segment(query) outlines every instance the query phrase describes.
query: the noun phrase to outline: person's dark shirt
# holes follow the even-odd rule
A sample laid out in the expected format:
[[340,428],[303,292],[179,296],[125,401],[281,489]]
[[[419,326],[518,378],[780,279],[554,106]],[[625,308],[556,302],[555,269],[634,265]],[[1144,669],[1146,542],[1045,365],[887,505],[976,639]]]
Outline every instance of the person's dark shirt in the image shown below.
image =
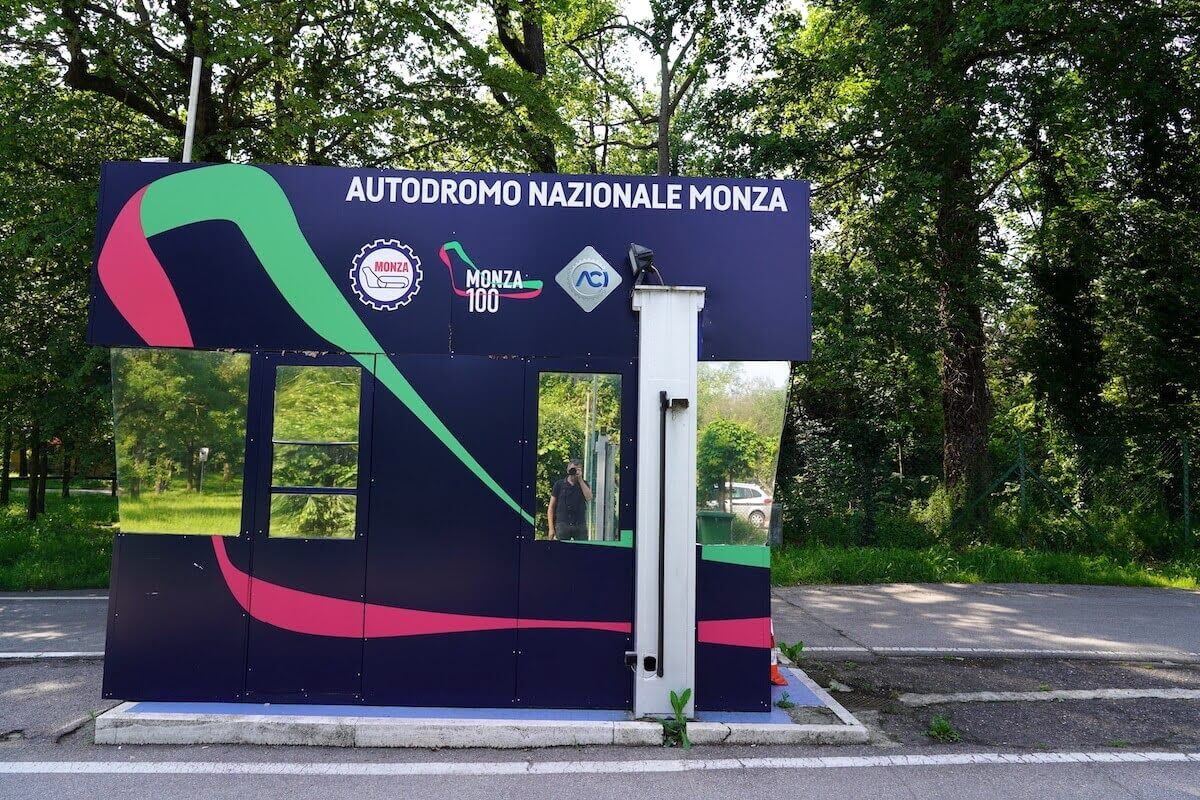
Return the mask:
[[556,498],[555,521],[556,525],[584,525],[586,503],[580,483],[573,484],[566,478],[557,481],[552,488],[552,497]]

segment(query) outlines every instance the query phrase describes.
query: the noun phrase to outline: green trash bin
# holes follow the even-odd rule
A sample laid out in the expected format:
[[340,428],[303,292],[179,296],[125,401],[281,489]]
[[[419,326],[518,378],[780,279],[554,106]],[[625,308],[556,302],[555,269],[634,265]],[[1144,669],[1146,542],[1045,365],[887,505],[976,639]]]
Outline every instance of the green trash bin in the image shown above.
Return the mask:
[[706,510],[698,510],[697,515],[697,542],[704,545],[717,544],[732,544],[732,522],[734,514],[722,511]]

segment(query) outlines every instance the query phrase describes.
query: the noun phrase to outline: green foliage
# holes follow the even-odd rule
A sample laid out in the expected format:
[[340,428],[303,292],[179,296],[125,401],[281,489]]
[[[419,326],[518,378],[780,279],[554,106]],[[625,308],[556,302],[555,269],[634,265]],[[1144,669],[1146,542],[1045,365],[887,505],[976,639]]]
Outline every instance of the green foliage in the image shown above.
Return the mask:
[[771,452],[771,445],[765,437],[743,424],[726,419],[715,419],[704,428],[698,438],[696,459],[698,479],[704,493],[697,499],[702,503],[706,498],[706,493],[715,489],[724,507],[729,483],[743,479],[748,480],[752,479],[756,468]]
[[[585,442],[590,422],[592,433],[606,435],[617,446],[616,457],[619,479],[621,433],[621,418],[620,414],[621,384],[619,375],[600,375],[546,372],[539,375],[536,488],[538,532],[546,532],[545,514],[554,482],[566,476],[567,462],[573,458],[584,459],[586,450]],[[591,399],[594,388],[594,406]]]
[[795,703],[791,701],[789,693],[783,692],[779,700],[775,701],[775,706],[781,709],[786,710],[795,707]]
[[108,496],[85,495],[64,499],[50,493],[47,498],[47,512],[32,523],[26,519],[21,501],[0,508],[0,591],[28,591],[50,589],[106,588],[108,583],[114,522],[116,518],[116,502]]
[[782,586],[804,584],[857,584],[939,582],[966,583],[1054,583],[1121,586],[1148,586],[1193,589],[1200,587],[1200,561],[1194,557],[1144,564],[1105,556],[1042,552],[983,545],[957,550],[941,546],[919,549],[806,545],[789,547],[773,553],[771,566],[773,584]]
[[955,743],[961,741],[961,736],[944,716],[938,715],[931,719],[928,727],[924,733],[928,737],[942,743]]
[[732,533],[731,544],[742,545],[766,545],[768,532],[766,527],[759,527],[739,515],[735,515],[731,521]]
[[789,644],[784,642],[778,642],[777,647],[782,654],[794,663],[798,663],[803,654],[804,646],[804,641],[799,641],[793,644]]
[[300,538],[351,538],[355,531],[356,498],[351,496],[311,494],[277,494],[272,497],[271,506],[270,532],[272,536]]
[[237,535],[241,529],[242,495],[241,484],[220,486],[215,480],[211,484],[207,479],[203,494],[181,490],[170,490],[160,493],[145,492],[137,497],[122,496],[119,501],[121,529],[127,532],[140,532],[164,534],[202,534]]
[[[325,487],[356,488],[358,475],[361,369],[354,367],[279,366],[277,370],[274,400],[272,486]],[[330,532],[345,523],[345,514],[354,512],[343,497],[294,495],[273,498],[273,518],[277,506],[280,513],[295,518],[286,529],[310,532]],[[310,442],[318,444],[291,444],[287,442]]]
[[240,483],[243,470],[249,378],[249,356],[184,350],[114,349],[112,353],[113,394],[118,470],[123,488],[134,498],[148,488],[157,493],[171,490],[175,473],[182,472],[186,490],[199,489],[200,447],[210,447],[207,471],[214,472],[227,465]]
[[664,735],[663,742],[663,747],[681,747],[686,750],[690,749],[692,745],[687,732],[688,721],[684,711],[693,691],[689,688],[678,695],[673,689],[670,693],[670,700],[673,710],[674,717],[661,720]]

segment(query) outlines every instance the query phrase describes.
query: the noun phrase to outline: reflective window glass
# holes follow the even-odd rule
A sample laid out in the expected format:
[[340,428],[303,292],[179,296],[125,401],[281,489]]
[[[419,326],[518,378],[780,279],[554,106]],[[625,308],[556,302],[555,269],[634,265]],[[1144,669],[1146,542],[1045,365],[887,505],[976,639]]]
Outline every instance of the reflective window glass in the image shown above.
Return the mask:
[[126,533],[237,535],[241,529],[246,426],[250,358],[248,354],[169,349],[117,349],[111,353],[120,527]]
[[609,374],[544,372],[539,375],[536,487],[537,514],[536,527],[538,537],[566,541],[619,541],[618,516],[621,428],[621,377]]
[[337,495],[306,493],[272,493],[270,507],[270,533],[271,537],[352,539],[355,534],[356,508],[356,497],[352,495]]
[[779,444],[782,432],[790,370],[787,362],[703,362],[698,365],[697,388],[697,479],[698,539],[703,544],[766,544],[771,516]]
[[276,537],[329,538],[353,538],[355,530],[359,451],[359,426],[361,391],[361,370],[357,367],[340,367],[283,365],[276,368],[273,412],[272,467],[269,535]]

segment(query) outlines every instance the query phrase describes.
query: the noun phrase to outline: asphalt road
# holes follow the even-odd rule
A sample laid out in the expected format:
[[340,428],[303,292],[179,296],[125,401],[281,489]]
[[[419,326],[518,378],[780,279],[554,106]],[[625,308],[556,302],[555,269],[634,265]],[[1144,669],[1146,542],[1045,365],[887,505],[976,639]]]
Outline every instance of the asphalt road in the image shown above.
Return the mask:
[[[601,800],[662,796],[708,799],[788,797],[822,798],[953,798],[957,800],[988,800],[1037,797],[1041,800],[1074,800],[1079,797],[1148,800],[1174,800],[1198,796],[1200,763],[1102,763],[1084,764],[820,767],[771,769],[751,768],[704,768],[675,772],[644,772],[641,760],[614,765],[600,758],[559,767],[564,771],[537,775],[487,775],[490,764],[471,754],[458,754],[458,763],[468,771],[473,765],[485,774],[384,775],[322,774],[332,769],[354,772],[356,765],[342,760],[334,762],[303,762],[302,775],[245,774],[238,765],[225,765],[231,772],[218,775],[194,775],[166,774],[110,774],[22,775],[0,774],[0,798],[41,798],[111,797],[134,798],[192,797],[266,800],[304,798],[351,797],[360,800],[411,798],[556,800],[579,797]],[[386,763],[387,757],[372,759],[367,769]],[[532,759],[535,769],[555,762]]]
[[[1175,654],[1184,659],[1200,653],[1200,592],[1146,588],[1037,585],[954,585],[896,584],[875,586],[813,586],[778,588],[773,591],[772,610],[777,641],[804,641],[810,652],[838,649],[848,653],[891,648],[970,649],[1087,653]],[[24,651],[102,651],[107,607],[99,592],[53,592],[28,594],[0,593],[0,653]],[[51,600],[30,598],[90,596],[94,599]]]
[[103,651],[107,616],[107,601],[105,592],[56,591],[35,593],[0,593],[0,653],[52,651],[75,651],[96,652]]
[[[1074,712],[1069,722],[1094,711],[1121,718],[1095,736],[1069,736],[1070,727],[1057,718],[1039,721],[1029,714],[1065,713],[1071,709],[1042,703],[1030,709],[955,708],[952,715],[967,739],[958,745],[930,745],[922,734],[923,711],[903,730],[899,718],[881,726],[887,740],[856,747],[697,748],[689,753],[654,749],[570,748],[524,752],[355,750],[251,747],[100,747],[91,743],[90,715],[112,704],[99,698],[100,662],[96,659],[0,660],[0,799],[97,797],[312,798],[568,798],[586,796],[591,800],[670,793],[699,798],[802,796],[809,798],[1165,798],[1200,798],[1200,754],[1191,754],[1190,741],[1156,743],[1157,728],[1140,738],[1130,716],[1164,717],[1149,706],[1089,707]],[[777,639],[806,642],[813,658],[908,647],[950,651],[973,648],[1043,653],[1066,650],[1101,654],[1117,652],[1195,653],[1200,652],[1200,593],[1163,590],[1041,586],[878,586],[874,587],[801,587],[775,590],[773,604]],[[107,602],[91,593],[57,592],[39,595],[0,595],[0,653],[102,651]],[[842,698],[884,702],[894,687],[938,690],[942,682],[965,685],[961,678],[933,679],[934,670],[910,659],[886,660],[854,668],[846,662],[828,663],[855,691]],[[981,688],[1020,688],[1043,682],[1057,687],[1132,682],[1111,670],[1132,670],[1133,666],[1075,667],[1039,662],[1039,669],[1059,671],[1026,675],[1018,660],[1008,668],[976,668]],[[944,759],[983,753],[1046,759],[1099,748],[1131,763],[945,763]],[[1047,747],[1000,736],[994,728],[1017,730],[987,717],[1003,710],[1064,734]],[[1160,666],[1145,680],[1192,685],[1191,673],[1176,674]],[[1172,751],[1182,762],[1142,762],[1142,751]],[[861,755],[863,763],[834,766],[818,759]],[[663,762],[683,757],[687,768],[663,772]],[[931,757],[920,765],[896,764],[893,757]],[[1117,736],[1135,742],[1122,750],[1106,746]],[[762,758],[809,759],[766,764]],[[958,661],[928,661],[948,670]],[[366,774],[383,768],[396,774]]]
[[1144,653],[1173,654],[1185,660],[1195,660],[1200,652],[1200,592],[1166,589],[1088,586],[894,584],[874,586],[813,586],[778,588],[773,591],[772,608],[776,640],[787,642],[804,641],[808,652],[836,649],[849,653],[866,650],[894,656],[893,648],[922,648],[950,652],[967,649],[1028,651],[1028,655],[1066,651],[1082,654]]

